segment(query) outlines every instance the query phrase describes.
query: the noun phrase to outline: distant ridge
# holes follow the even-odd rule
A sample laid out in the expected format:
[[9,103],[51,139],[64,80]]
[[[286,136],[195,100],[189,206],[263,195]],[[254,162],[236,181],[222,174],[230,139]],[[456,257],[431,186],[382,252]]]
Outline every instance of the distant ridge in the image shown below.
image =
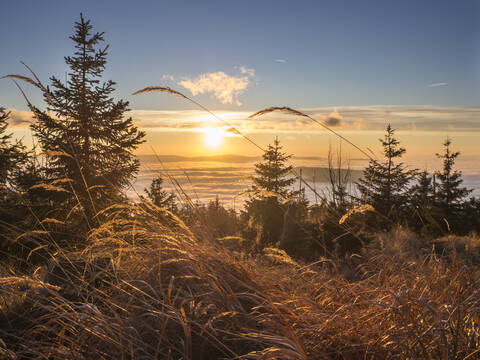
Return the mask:
[[[136,155],[140,160],[144,162],[158,162],[158,158],[163,162],[180,162],[195,161],[199,162],[206,161],[224,162],[233,163],[246,163],[250,162],[254,163],[260,160],[262,156],[249,156],[233,154],[217,155],[193,156],[165,155],[160,155],[149,154],[145,155]],[[307,160],[324,160],[324,158],[312,156],[293,156],[292,159]]]
[[[326,183],[330,181],[329,174],[329,169],[326,167],[295,167],[294,169],[298,174],[302,170],[302,179],[309,182],[313,182],[314,178],[316,183]],[[350,170],[350,181],[354,182],[360,179],[363,173],[362,170]],[[345,176],[347,171],[346,169],[342,169],[341,172],[342,176]]]
[[194,161],[198,162],[209,161],[219,162],[238,163],[243,163],[254,162],[258,161],[261,157],[251,156],[247,156],[231,154],[221,155],[192,156],[166,155],[156,155],[152,154],[150,155],[139,155],[137,156],[141,161],[146,162],[158,162],[158,158],[163,162],[185,162]]

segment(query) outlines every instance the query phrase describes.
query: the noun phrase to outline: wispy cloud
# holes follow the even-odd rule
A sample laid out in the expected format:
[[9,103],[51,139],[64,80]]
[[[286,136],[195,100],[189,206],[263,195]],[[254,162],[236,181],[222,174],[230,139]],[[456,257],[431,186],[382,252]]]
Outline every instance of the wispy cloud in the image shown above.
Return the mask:
[[28,125],[33,122],[33,113],[29,111],[19,110],[12,108],[11,108],[7,110],[10,113],[8,121],[9,125],[13,127],[26,127],[26,125]]
[[[422,132],[448,132],[463,133],[471,135],[480,133],[480,106],[455,106],[451,107],[433,106],[343,106],[336,109],[329,107],[298,109],[331,126],[341,126],[342,131],[346,132],[373,131],[383,132],[387,122],[391,123],[394,128],[400,131],[410,132],[414,131],[418,134]],[[242,132],[247,133],[284,133],[293,132],[307,134],[321,133],[325,130],[308,119],[279,113],[274,113],[253,119],[246,120],[254,111],[217,111],[213,110],[218,116]],[[218,127],[219,123],[208,114],[200,110],[132,110],[125,115],[130,116],[142,129],[170,132],[200,132],[206,127]],[[10,109],[11,113],[10,124],[13,128],[26,128],[32,121],[32,112]],[[230,132],[226,126],[223,131]]]
[[168,74],[164,74],[163,76],[162,74],[162,80],[166,80],[168,81],[175,82],[175,77],[172,75]]
[[286,59],[278,58],[273,60],[276,62],[279,63],[286,63],[287,61]]
[[434,87],[446,86],[449,84],[446,82],[439,82],[437,83],[433,83],[426,86],[429,87],[431,88]]
[[241,94],[245,92],[248,87],[251,80],[255,75],[255,71],[242,66],[238,67],[242,76],[231,76],[222,71],[202,74],[195,78],[187,78],[177,83],[189,90],[194,96],[199,94],[210,93],[214,95],[222,104],[235,104],[239,106],[242,105],[238,98]]
[[255,71],[256,70],[247,68],[244,66],[238,66],[240,67],[236,67],[240,70],[241,74],[248,75],[246,76],[254,77],[255,75]]
[[[335,109],[331,107],[299,109],[331,127],[341,127],[343,131],[376,131],[383,132],[386,122],[390,122],[394,128],[400,131],[433,132],[457,132],[480,133],[480,107],[470,106],[466,107],[418,106],[345,106]],[[253,119],[246,120],[252,112],[242,111],[214,111],[218,116],[245,133],[261,133],[290,132],[307,133],[324,132],[325,130],[308,119],[278,113],[274,113]],[[172,111],[134,110],[129,114],[141,127],[169,131],[192,131],[196,132],[205,127],[218,126],[214,118],[198,110]]]

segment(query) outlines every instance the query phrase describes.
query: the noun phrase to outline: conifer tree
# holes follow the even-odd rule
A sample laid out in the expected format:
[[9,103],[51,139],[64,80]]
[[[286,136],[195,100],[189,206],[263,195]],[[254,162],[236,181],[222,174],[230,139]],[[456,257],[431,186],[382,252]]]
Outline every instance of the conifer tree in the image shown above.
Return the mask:
[[7,134],[6,132],[8,125],[7,121],[9,117],[10,113],[5,110],[4,108],[0,107],[0,193],[2,197],[6,195],[9,189],[15,188],[15,181],[18,176],[19,172],[28,160],[28,153],[24,145],[19,141],[14,141],[12,138],[12,134]]
[[[74,42],[75,51],[74,55],[65,57],[65,61],[69,68],[68,79],[64,82],[54,76],[50,78],[51,86],[45,96],[48,106],[46,112],[32,106],[37,122],[31,127],[42,149],[48,155],[48,175],[52,181],[64,178],[73,179],[72,186],[86,213],[88,218],[93,217],[95,211],[109,203],[112,198],[119,196],[121,188],[128,184],[138,170],[140,164],[131,152],[143,141],[145,134],[137,130],[131,118],[123,118],[128,109],[128,102],[121,100],[116,102],[112,97],[115,83],[110,80],[101,83],[102,74],[105,68],[108,46],[99,47],[104,40],[103,33],[91,33],[92,25],[80,15],[80,21],[75,23],[75,34],[69,38]],[[75,197],[67,197],[63,200],[73,202]]]
[[399,142],[394,136],[395,131],[389,123],[386,129],[386,133],[383,139],[379,139],[383,148],[384,161],[380,162],[375,160],[371,160],[368,167],[363,172],[364,177],[357,182],[357,188],[362,196],[361,201],[371,205],[380,213],[388,217],[392,220],[398,220],[401,215],[408,198],[406,191],[408,185],[416,173],[416,170],[407,170],[403,163],[395,161],[405,153],[405,148],[399,146]]
[[19,235],[14,233],[13,229],[18,228],[19,223],[25,220],[25,215],[22,211],[21,202],[19,198],[20,185],[19,180],[30,158],[29,154],[21,141],[13,140],[12,135],[7,133],[9,113],[4,108],[0,107],[0,250],[3,250],[12,243],[12,239]]
[[292,190],[291,187],[297,179],[294,177],[288,176],[292,169],[292,165],[286,165],[291,156],[281,152],[282,148],[278,139],[275,139],[273,145],[269,145],[267,149],[262,156],[263,160],[255,165],[255,175],[253,178],[254,183],[251,188],[252,196],[246,202],[245,208],[251,222],[249,222],[251,235],[256,237],[256,246],[260,249],[266,246],[271,246],[278,242],[282,231],[283,219],[286,208],[282,203],[283,199],[301,196],[301,190]]
[[414,184],[410,191],[410,198],[409,205],[412,212],[408,223],[416,230],[421,230],[426,235],[431,235],[435,232],[435,228],[438,227],[437,221],[435,219],[434,192],[433,177],[425,170],[417,174],[415,186]]
[[427,172],[429,171],[424,170],[418,174],[416,185],[412,186],[411,193],[411,203],[414,208],[418,210],[425,209],[432,205],[433,201],[433,191],[432,176]]
[[452,152],[450,148],[451,140],[447,138],[443,145],[444,145],[444,154],[435,154],[438,158],[443,160],[443,166],[442,170],[436,172],[436,178],[438,182],[435,194],[435,205],[439,210],[442,217],[449,223],[456,223],[460,220],[459,216],[467,197],[472,191],[464,187],[460,187],[463,181],[461,171],[455,170],[453,168],[456,160],[460,153],[458,152]]
[[262,156],[263,162],[255,164],[255,170],[254,183],[252,187],[252,190],[260,192],[265,191],[271,192],[279,195],[284,198],[286,198],[298,195],[298,191],[290,190],[297,178],[288,176],[293,168],[291,165],[286,165],[291,156],[286,154],[281,151],[282,147],[280,145],[278,138],[276,138],[273,145],[269,145],[267,149]]
[[153,179],[150,185],[149,189],[144,189],[145,193],[146,193],[149,200],[158,207],[166,209],[174,213],[178,211],[178,207],[177,207],[175,194],[167,192],[163,188],[163,179],[159,176]]

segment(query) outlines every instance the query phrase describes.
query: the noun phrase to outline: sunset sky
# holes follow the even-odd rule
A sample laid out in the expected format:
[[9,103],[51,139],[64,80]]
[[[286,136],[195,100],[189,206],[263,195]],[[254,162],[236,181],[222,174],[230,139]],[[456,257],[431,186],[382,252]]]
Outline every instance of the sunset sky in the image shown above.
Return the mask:
[[[152,153],[189,156],[225,154],[260,155],[260,151],[243,139],[225,131],[226,127],[188,101],[159,93],[131,96],[133,92],[149,85],[169,86],[200,102],[264,147],[278,135],[286,151],[295,155],[325,157],[330,143],[336,147],[339,141],[319,126],[301,118],[279,114],[248,120],[248,115],[262,108],[273,106],[289,106],[306,112],[364,148],[379,151],[378,138],[389,121],[397,130],[408,157],[417,159],[422,167],[435,157],[447,135],[451,137],[455,148],[462,151],[465,160],[473,160],[479,151],[480,115],[480,2],[476,0],[394,1],[170,1],[24,1],[1,2],[5,14],[0,23],[1,54],[0,59],[0,74],[27,74],[19,61],[25,61],[46,84],[51,74],[63,79],[67,70],[62,57],[73,53],[72,41],[68,39],[81,12],[92,21],[95,30],[105,32],[105,39],[110,48],[105,78],[117,81],[116,97],[130,101],[131,115],[141,128],[147,131],[147,142],[139,150],[139,154]],[[10,80],[0,80],[0,105],[12,109],[12,121],[16,134],[30,142],[25,122],[30,118],[25,102]],[[35,105],[42,106],[41,94],[26,84],[25,91]],[[361,153],[344,143],[343,149],[349,158],[363,157]]]

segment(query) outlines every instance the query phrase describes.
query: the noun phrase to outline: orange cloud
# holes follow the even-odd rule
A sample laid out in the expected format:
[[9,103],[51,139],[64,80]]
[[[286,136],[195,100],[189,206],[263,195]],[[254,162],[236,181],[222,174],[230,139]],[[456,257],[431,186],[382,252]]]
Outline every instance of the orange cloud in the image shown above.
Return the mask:
[[32,123],[33,121],[33,113],[30,111],[19,110],[12,108],[11,108],[6,111],[10,113],[8,121],[9,125],[13,127],[25,127]]

